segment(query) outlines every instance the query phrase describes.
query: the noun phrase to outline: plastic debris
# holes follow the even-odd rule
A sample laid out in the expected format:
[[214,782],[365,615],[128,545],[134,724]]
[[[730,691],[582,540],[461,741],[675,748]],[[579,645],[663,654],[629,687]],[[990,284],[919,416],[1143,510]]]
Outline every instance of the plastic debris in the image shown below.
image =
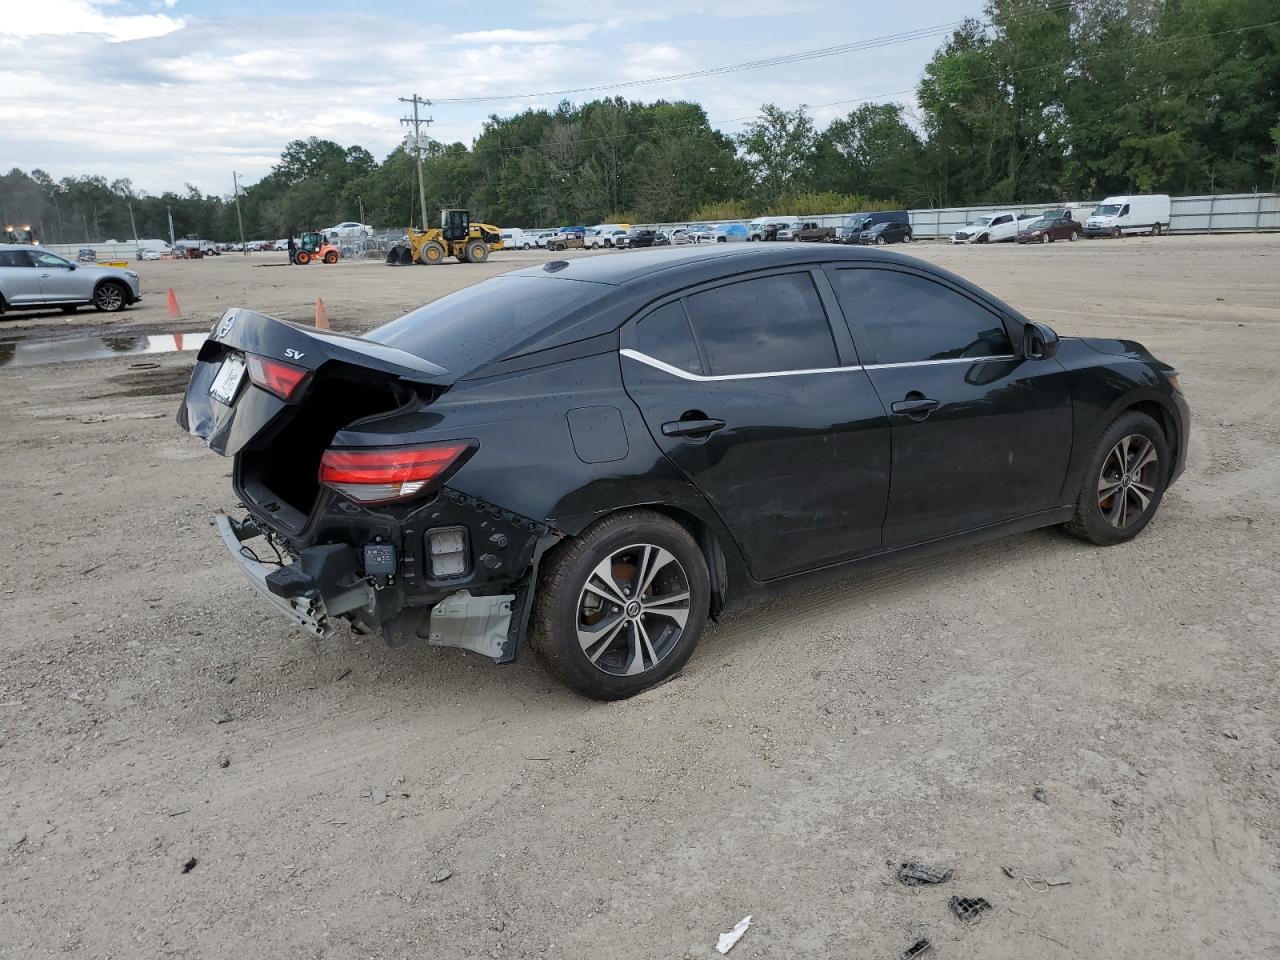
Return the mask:
[[197,858],[191,856],[183,865],[181,871],[183,874],[190,873],[196,866],[198,862]]
[[981,913],[992,908],[991,903],[984,898],[979,897],[971,898],[952,896],[949,903],[951,909],[960,920],[970,922],[977,919]]
[[919,886],[943,883],[949,881],[953,875],[953,870],[949,869],[944,871],[923,863],[910,862],[901,864],[898,875],[898,879],[907,886]]
[[445,869],[440,872],[431,878],[430,883],[437,884],[447,881],[453,874],[452,869]]
[[932,945],[929,939],[925,938],[921,938],[904,952],[902,956],[902,960],[911,960],[922,955],[931,949]]
[[732,930],[727,933],[720,934],[716,948],[721,955],[727,954],[739,941],[745,933],[750,925],[753,916],[749,915],[738,922]]
[[1047,805],[1048,803],[1046,793],[1042,787],[1037,786],[1033,792],[1033,798],[1037,801]]

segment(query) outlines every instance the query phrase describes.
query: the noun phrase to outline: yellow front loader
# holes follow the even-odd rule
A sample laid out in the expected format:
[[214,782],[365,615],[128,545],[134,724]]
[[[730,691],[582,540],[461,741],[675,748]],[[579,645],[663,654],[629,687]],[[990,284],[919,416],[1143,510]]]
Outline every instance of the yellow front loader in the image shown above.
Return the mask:
[[460,262],[482,263],[487,259],[491,251],[504,248],[497,226],[471,221],[469,211],[460,209],[446,209],[441,211],[441,227],[419,231],[411,227],[407,231],[407,244],[395,245],[388,251],[385,262],[390,265],[406,265],[417,263],[432,265],[443,262],[446,257],[453,257]]

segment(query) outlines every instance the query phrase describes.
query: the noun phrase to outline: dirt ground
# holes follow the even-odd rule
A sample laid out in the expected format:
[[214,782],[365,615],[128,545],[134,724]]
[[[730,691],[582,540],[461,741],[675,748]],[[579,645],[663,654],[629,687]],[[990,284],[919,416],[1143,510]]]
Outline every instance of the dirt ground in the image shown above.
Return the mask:
[[[190,354],[0,370],[0,484],[9,492],[0,532],[11,547],[0,581],[7,625],[0,646],[0,957],[541,958],[713,957],[716,938],[749,913],[754,921],[731,958],[895,958],[924,935],[943,959],[1280,957],[1280,658],[1274,609],[1280,592],[1280,236],[1138,238],[1024,248],[915,245],[908,251],[961,272],[1062,333],[1132,336],[1178,367],[1195,416],[1188,471],[1140,539],[1112,549],[1092,548],[1051,529],[802,591],[735,613],[713,628],[678,679],[628,702],[604,706],[567,694],[526,657],[506,668],[458,650],[389,648],[345,631],[320,644],[290,630],[240,581],[208,521],[214,509],[233,506],[227,464],[173,424]],[[365,329],[445,291],[544,255],[499,254],[486,266],[257,268],[236,259],[141,265],[147,301],[108,323],[165,327],[165,289],[173,286],[193,330],[233,303],[305,320],[321,295],[338,329]],[[7,338],[95,328],[100,316],[0,320]],[[913,891],[893,878],[906,859],[955,868],[951,882]],[[994,907],[969,926],[948,914],[950,895],[986,897]],[[1070,880],[1047,889],[1022,877]]]

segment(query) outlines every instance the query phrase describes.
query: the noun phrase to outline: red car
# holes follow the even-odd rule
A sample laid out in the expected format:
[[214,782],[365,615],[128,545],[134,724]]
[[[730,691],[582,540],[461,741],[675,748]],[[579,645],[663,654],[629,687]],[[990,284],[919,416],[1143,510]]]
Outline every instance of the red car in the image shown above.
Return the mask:
[[1082,225],[1072,217],[1070,209],[1048,210],[1039,218],[1019,227],[1016,239],[1018,243],[1050,243],[1060,239],[1073,241],[1083,233]]

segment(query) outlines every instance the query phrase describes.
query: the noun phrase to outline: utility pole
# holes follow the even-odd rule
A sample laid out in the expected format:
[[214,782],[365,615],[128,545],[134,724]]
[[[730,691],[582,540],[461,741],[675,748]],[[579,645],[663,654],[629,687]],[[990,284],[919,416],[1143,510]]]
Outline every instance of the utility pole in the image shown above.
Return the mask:
[[241,244],[241,251],[243,256],[247,256],[248,252],[246,246],[239,196],[238,179],[237,173],[233,170],[233,191],[237,214]]
[[132,229],[135,246],[137,246],[139,242],[136,225],[136,222],[134,218],[131,201],[126,203],[127,205],[131,222],[131,229]]
[[363,198],[359,196],[357,197],[359,213],[359,221],[362,227],[365,225],[365,217],[362,199]]
[[399,102],[411,103],[413,107],[413,118],[406,117],[401,119],[402,125],[409,125],[413,126],[418,179],[420,206],[423,231],[428,228],[422,160],[422,137],[419,129],[423,123],[428,125],[432,122],[432,118],[421,118],[419,112],[419,106],[432,106],[431,101],[421,98],[416,93],[410,98],[398,98]]

